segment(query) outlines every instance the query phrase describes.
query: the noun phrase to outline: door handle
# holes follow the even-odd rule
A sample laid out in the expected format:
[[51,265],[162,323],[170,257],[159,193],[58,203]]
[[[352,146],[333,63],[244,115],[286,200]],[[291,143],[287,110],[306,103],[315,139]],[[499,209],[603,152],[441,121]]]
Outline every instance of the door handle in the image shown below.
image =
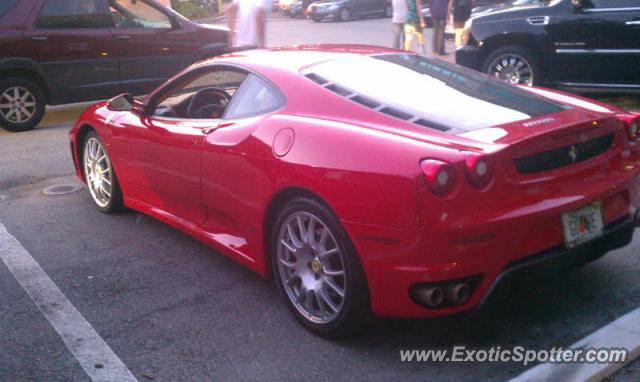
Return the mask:
[[627,20],[626,25],[640,25],[640,20],[634,20],[630,21],[628,21]]
[[131,36],[129,35],[118,35],[117,38],[119,40],[130,40],[131,38]]
[[48,38],[45,36],[33,36],[31,37],[32,41],[37,41],[41,42],[48,41]]

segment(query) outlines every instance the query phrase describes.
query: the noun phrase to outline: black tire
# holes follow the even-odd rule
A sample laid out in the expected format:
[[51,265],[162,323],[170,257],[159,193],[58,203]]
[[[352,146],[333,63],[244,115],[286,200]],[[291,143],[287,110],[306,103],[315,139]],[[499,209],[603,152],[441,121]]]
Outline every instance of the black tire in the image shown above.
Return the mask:
[[320,18],[311,17],[311,18],[314,22],[318,23],[322,21]]
[[[38,84],[30,79],[25,77],[10,77],[0,81],[0,105],[12,105],[5,108],[0,108],[0,127],[13,132],[27,131],[35,128],[44,116],[46,103],[44,92]],[[26,96],[26,99],[12,101],[5,97],[5,95],[14,98],[13,93],[17,88],[21,99]],[[27,113],[31,114],[27,119]],[[34,106],[26,106],[32,104]]]
[[490,75],[495,76],[494,63],[502,57],[518,57],[524,60],[528,64],[531,69],[531,73],[533,77],[530,85],[541,85],[544,81],[544,71],[541,63],[537,56],[528,49],[528,48],[516,45],[510,45],[502,47],[496,49],[489,54],[483,63],[481,69],[482,72]]
[[[95,207],[100,211],[104,213],[112,213],[122,209],[123,205],[122,194],[117,175],[113,166],[109,155],[105,147],[103,142],[95,130],[91,130],[85,137],[82,146],[80,156],[81,166],[87,186],[88,187]],[[106,205],[100,205],[97,201],[91,189],[90,180],[87,172],[88,170],[85,164],[85,160],[87,153],[87,143],[92,139],[96,139],[102,146],[105,154],[107,158],[112,176],[111,180],[112,182],[111,195]]]
[[351,15],[350,11],[348,8],[344,8],[340,10],[337,16],[337,19],[341,22],[346,22],[350,20],[352,16]]
[[[340,338],[354,336],[361,334],[363,329],[373,322],[370,306],[368,287],[365,275],[357,254],[346,232],[332,211],[322,203],[314,199],[305,197],[300,197],[292,200],[279,212],[271,233],[271,246],[270,250],[273,276],[280,292],[294,316],[304,327],[314,334],[327,338]],[[291,215],[299,212],[313,214],[327,227],[335,239],[340,252],[344,254],[343,260],[346,279],[342,309],[332,321],[325,323],[316,323],[300,313],[287,293],[281,279],[281,272],[278,263],[278,249],[280,228]]]

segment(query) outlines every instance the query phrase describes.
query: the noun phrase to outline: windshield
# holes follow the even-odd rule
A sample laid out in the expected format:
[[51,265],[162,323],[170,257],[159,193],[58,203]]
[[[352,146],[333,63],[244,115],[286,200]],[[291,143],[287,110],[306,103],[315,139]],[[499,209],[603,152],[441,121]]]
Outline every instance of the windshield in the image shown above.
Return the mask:
[[[308,69],[305,74],[320,77],[329,82],[325,87],[357,102],[359,96],[368,98],[378,104],[385,105],[399,111],[405,120],[415,121],[420,120],[421,125],[455,133],[474,130],[523,120],[564,110],[563,106],[531,93],[468,69],[459,67],[413,54],[386,54],[372,57],[364,56],[323,62]],[[337,85],[344,90],[340,92],[335,91],[333,85]],[[384,112],[385,107],[375,109]]]

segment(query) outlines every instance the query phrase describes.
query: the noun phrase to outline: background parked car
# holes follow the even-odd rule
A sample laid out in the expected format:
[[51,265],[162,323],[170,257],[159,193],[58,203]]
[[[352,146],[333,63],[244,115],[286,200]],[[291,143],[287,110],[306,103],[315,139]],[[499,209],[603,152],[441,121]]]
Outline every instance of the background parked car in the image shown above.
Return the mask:
[[364,17],[374,15],[390,18],[393,12],[392,6],[390,0],[321,0],[310,5],[308,9],[309,17],[314,21],[318,22],[326,19],[345,22],[358,17]]
[[283,0],[280,6],[283,13],[289,16],[293,17],[297,17],[304,16],[309,5],[316,0]]
[[615,90],[620,91],[640,91],[640,2],[636,0],[560,0],[545,3],[541,6],[531,7],[515,7],[474,17],[466,24],[464,44],[456,53],[456,63],[485,72],[514,83],[533,85],[540,84],[589,91]]
[[227,29],[220,27],[196,24],[153,0],[2,0],[0,7],[0,106],[0,126],[13,131],[27,130],[36,126],[43,116],[46,103],[51,105],[107,98],[125,91],[143,95],[196,60],[225,51],[227,44]]

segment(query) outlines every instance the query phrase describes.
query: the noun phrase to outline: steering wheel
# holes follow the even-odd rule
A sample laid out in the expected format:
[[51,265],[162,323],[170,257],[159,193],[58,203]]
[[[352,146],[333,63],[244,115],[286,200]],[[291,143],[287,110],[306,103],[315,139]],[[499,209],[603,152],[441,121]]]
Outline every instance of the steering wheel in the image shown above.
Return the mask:
[[186,110],[187,118],[199,119],[220,118],[231,99],[231,95],[223,89],[216,87],[208,87],[199,90],[194,94],[189,103]]

